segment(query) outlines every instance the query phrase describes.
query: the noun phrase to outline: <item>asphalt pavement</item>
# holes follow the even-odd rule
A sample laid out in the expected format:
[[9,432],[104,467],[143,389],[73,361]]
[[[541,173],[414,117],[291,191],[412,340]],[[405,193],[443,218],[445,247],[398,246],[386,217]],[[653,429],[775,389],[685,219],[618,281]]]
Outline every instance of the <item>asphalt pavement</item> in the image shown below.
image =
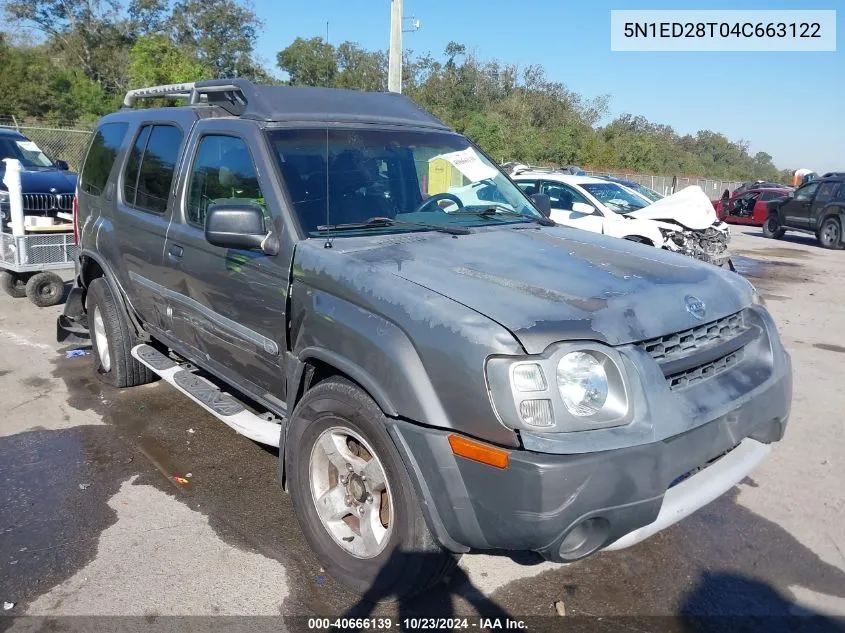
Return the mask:
[[[823,251],[811,236],[789,235],[780,241],[766,240],[756,228],[735,229],[731,246],[740,272],[749,277],[766,299],[794,361],[794,409],[786,437],[751,476],[725,496],[670,529],[628,550],[599,554],[569,566],[546,563],[527,553],[466,554],[452,578],[426,595],[400,603],[368,605],[327,576],[305,543],[289,500],[276,481],[276,453],[234,433],[163,382],[120,392],[101,384],[92,371],[90,355],[70,357],[54,342],[55,319],[62,307],[38,309],[27,301],[0,296],[0,600],[11,605],[0,616],[214,616],[269,615],[336,616],[347,612],[389,617],[432,614],[579,617],[659,616],[685,614],[720,616],[845,616],[845,433],[841,419],[845,404],[845,251]],[[5,620],[0,629],[26,630],[26,620]],[[844,627],[842,622],[818,618],[824,626]]]

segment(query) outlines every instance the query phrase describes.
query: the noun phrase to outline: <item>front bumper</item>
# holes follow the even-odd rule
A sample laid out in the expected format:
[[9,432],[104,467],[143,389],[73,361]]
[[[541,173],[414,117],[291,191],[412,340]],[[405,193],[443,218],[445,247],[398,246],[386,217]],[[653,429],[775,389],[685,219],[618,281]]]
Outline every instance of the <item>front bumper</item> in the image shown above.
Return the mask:
[[509,466],[501,470],[451,454],[446,432],[402,422],[392,424],[390,431],[413,477],[429,526],[444,546],[457,552],[477,549],[535,550],[549,560],[564,562],[575,560],[603,548],[620,549],[633,544],[678,521],[724,493],[750,473],[768,453],[769,445],[783,437],[789,414],[792,386],[788,356],[785,370],[753,398],[725,414],[687,432],[662,440],[614,450],[575,454],[548,454],[521,450],[511,452]]

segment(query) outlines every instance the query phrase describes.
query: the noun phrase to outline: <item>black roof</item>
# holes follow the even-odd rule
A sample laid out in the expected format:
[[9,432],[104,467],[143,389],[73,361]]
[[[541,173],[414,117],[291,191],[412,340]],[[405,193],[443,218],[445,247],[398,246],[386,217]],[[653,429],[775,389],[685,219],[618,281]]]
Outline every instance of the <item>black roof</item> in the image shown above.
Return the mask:
[[154,87],[133,92],[146,92],[146,96],[156,96],[156,91],[179,93],[183,98],[188,96],[193,107],[199,107],[200,97],[204,97],[209,105],[218,106],[236,117],[267,122],[298,121],[396,124],[449,130],[448,126],[401,94],[380,92],[368,92],[328,88],[257,85],[243,79],[218,79],[177,86]]

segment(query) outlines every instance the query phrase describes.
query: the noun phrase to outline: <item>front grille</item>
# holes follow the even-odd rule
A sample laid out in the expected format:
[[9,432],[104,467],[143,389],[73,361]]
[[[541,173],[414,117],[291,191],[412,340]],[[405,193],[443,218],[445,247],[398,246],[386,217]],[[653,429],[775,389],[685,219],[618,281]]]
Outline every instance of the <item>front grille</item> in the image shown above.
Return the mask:
[[647,352],[658,362],[662,362],[690,356],[699,350],[733,338],[743,332],[746,328],[743,319],[742,313],[736,313],[727,317],[693,328],[672,334],[642,342],[638,345]]
[[741,361],[744,353],[743,348],[715,360],[667,377],[667,381],[671,389],[682,389],[696,383],[713,377],[723,372],[732,367]]
[[72,203],[74,194],[70,193],[55,194],[49,193],[23,193],[22,198],[24,212],[68,211],[72,211]]

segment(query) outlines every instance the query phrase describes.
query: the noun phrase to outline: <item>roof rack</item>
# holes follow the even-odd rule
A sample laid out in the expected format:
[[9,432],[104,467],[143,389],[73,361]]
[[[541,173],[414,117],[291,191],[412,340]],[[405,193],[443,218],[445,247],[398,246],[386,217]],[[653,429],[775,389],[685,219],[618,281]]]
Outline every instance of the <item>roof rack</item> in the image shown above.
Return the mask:
[[131,108],[138,99],[161,98],[188,99],[191,105],[198,105],[203,102],[203,97],[206,102],[221,106],[232,114],[237,115],[242,114],[247,103],[247,99],[242,86],[231,83],[205,81],[207,82],[193,82],[146,87],[127,91],[123,103],[124,107]]
[[180,99],[192,106],[217,106],[236,117],[267,122],[298,121],[393,124],[449,130],[448,126],[404,96],[396,93],[354,91],[330,88],[266,85],[258,85],[242,78],[229,78],[148,87],[127,91],[123,102],[124,108],[129,109],[141,99],[160,98]]

